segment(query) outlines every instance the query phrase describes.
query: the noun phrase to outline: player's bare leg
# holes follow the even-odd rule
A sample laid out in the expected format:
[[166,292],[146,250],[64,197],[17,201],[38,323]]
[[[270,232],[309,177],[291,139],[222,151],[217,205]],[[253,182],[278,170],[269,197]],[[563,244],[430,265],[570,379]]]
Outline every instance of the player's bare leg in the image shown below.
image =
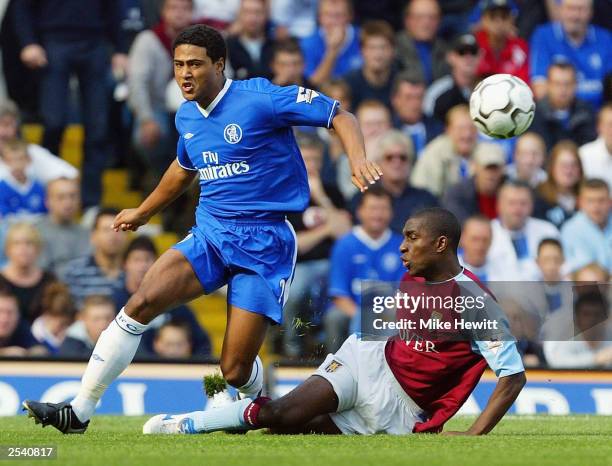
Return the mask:
[[252,401],[248,399],[239,400],[224,406],[207,410],[175,415],[157,415],[147,421],[143,427],[143,434],[189,434],[206,433],[224,430],[229,431],[269,428],[272,433],[279,434],[315,433],[320,434],[340,434],[341,432],[328,414],[337,411],[338,399],[331,384],[322,377],[314,375],[289,393],[279,399],[271,401],[267,398],[260,397]]
[[82,379],[80,390],[75,399],[68,403],[55,405],[28,400],[24,401],[24,407],[37,422],[46,425],[52,425],[64,433],[82,433],[86,430],[89,419],[93,414],[97,403],[108,386],[122,373],[132,360],[140,343],[142,333],[148,328],[147,323],[173,305],[186,302],[202,294],[203,289],[190,264],[180,252],[171,249],[165,252],[155,263],[147,273],[140,287],[113,321],[101,335],[97,342]]
[[239,390],[241,396],[253,399],[260,395],[263,384],[263,367],[257,355],[263,343],[269,324],[269,319],[263,315],[248,311],[228,304],[227,323],[223,343],[220,363],[222,374],[228,383]]

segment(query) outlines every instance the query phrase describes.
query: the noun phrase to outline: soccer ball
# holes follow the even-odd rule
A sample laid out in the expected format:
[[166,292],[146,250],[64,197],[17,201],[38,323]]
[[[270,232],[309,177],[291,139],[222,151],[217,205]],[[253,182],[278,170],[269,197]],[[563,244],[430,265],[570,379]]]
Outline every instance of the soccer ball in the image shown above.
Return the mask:
[[477,127],[482,133],[495,138],[503,139],[520,135],[528,129],[532,122],[534,116],[535,106],[533,95],[528,85],[519,78],[509,74],[496,74],[486,78],[478,84],[471,95],[469,105],[471,117]]

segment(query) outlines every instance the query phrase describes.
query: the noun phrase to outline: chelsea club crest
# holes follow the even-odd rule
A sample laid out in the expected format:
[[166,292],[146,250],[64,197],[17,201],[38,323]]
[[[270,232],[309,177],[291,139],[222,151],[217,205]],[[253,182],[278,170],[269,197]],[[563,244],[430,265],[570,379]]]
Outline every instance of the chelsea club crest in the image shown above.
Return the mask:
[[224,130],[224,138],[227,143],[231,144],[235,144],[239,142],[242,138],[242,129],[238,124],[232,123],[226,126]]

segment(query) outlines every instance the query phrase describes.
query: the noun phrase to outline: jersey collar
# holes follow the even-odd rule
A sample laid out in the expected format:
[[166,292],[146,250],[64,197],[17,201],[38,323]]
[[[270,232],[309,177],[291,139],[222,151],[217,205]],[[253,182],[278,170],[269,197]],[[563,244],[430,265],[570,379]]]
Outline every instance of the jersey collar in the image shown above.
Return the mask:
[[205,118],[208,118],[211,113],[225,95],[227,92],[232,82],[232,79],[227,78],[225,83],[223,87],[214,100],[210,103],[206,109],[202,108],[196,101],[196,107]]
[[357,239],[367,246],[372,250],[377,250],[384,246],[389,240],[392,235],[391,231],[388,228],[378,239],[374,239],[369,236],[361,226],[355,226],[353,229],[353,233]]

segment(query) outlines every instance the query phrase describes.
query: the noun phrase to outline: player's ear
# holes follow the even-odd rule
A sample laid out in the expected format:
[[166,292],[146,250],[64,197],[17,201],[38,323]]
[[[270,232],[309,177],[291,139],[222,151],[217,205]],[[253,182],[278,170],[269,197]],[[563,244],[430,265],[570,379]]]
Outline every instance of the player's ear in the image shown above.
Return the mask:
[[447,249],[448,245],[448,238],[445,236],[439,236],[436,241],[436,246],[435,244],[436,252],[441,253],[445,251]]
[[225,69],[225,58],[220,58],[214,63],[215,69],[218,73],[223,74],[223,73]]

